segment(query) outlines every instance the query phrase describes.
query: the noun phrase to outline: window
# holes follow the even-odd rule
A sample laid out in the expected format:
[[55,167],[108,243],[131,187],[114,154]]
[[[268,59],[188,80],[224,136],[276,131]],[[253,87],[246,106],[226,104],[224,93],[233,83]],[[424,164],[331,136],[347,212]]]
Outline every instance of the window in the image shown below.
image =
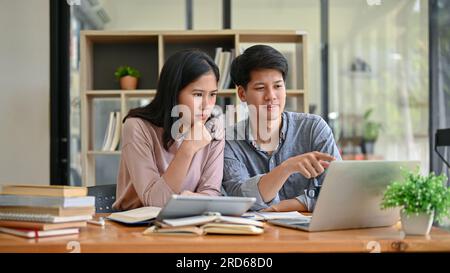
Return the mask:
[[[369,158],[391,160],[420,160],[423,171],[429,171],[429,162],[428,105],[429,101],[428,62],[428,0],[391,0],[375,1],[347,0],[335,0],[329,2],[330,42],[329,47],[330,121],[345,159],[356,159],[366,149]],[[377,131],[377,123],[381,124],[381,129]],[[368,117],[363,117],[370,112]]]

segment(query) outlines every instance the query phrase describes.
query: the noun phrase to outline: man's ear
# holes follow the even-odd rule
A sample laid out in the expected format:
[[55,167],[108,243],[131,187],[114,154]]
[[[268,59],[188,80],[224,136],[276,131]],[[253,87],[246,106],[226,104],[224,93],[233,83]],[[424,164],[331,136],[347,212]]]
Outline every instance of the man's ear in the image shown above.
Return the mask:
[[238,95],[239,97],[242,102],[246,102],[246,92],[244,88],[245,87],[239,86],[238,87],[238,91],[237,89]]

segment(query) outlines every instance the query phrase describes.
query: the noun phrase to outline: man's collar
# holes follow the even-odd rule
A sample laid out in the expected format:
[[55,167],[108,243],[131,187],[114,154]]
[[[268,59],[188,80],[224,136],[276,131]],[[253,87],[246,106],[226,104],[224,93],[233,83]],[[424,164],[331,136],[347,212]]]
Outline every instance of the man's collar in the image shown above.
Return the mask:
[[[256,143],[256,141],[253,137],[252,130],[250,124],[250,117],[249,117],[244,121],[245,127],[245,139],[256,148],[258,147]],[[286,112],[283,112],[281,116],[281,125],[279,137],[280,137],[279,142],[280,143],[285,140],[287,129],[287,121]]]

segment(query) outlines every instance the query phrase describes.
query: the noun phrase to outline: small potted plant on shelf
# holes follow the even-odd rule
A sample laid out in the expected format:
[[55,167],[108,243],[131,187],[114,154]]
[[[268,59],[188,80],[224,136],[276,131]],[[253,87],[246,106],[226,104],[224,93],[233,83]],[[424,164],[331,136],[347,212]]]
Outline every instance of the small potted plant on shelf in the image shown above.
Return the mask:
[[373,109],[371,108],[364,113],[363,127],[362,150],[363,154],[368,155],[372,155],[374,152],[374,146],[377,139],[378,139],[379,133],[382,127],[381,123],[372,121],[370,119],[371,113],[372,115]]
[[126,90],[132,90],[136,89],[138,84],[138,80],[141,76],[139,71],[136,69],[132,67],[128,66],[122,66],[118,67],[114,75],[115,75],[116,79],[120,81],[120,83],[121,89]]
[[445,185],[447,178],[444,174],[437,176],[433,173],[426,175],[421,175],[418,170],[414,172],[410,171],[404,171],[404,181],[396,181],[387,187],[381,205],[382,209],[397,207],[401,207],[401,222],[403,231],[408,235],[425,235],[429,234],[432,224],[434,219],[441,224],[445,216],[449,216],[450,202],[450,189]]

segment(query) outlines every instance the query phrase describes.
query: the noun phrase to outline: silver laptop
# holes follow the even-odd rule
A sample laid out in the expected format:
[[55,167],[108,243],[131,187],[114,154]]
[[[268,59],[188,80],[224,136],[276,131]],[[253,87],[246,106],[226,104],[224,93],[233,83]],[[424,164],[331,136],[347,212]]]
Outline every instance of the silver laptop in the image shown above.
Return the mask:
[[251,197],[243,197],[221,196],[198,196],[176,195],[172,195],[171,198],[161,210],[156,218],[156,220],[168,219],[201,215],[208,212],[219,213],[223,215],[240,216],[246,212],[255,202],[257,198]]
[[394,225],[399,220],[399,209],[391,209],[381,210],[380,206],[385,188],[394,180],[402,180],[402,174],[401,168],[408,170],[416,170],[420,162],[418,161],[333,161],[328,168],[314,211],[310,219],[287,219],[271,220],[267,222],[277,225],[308,231],[319,231],[347,229],[377,227]]

